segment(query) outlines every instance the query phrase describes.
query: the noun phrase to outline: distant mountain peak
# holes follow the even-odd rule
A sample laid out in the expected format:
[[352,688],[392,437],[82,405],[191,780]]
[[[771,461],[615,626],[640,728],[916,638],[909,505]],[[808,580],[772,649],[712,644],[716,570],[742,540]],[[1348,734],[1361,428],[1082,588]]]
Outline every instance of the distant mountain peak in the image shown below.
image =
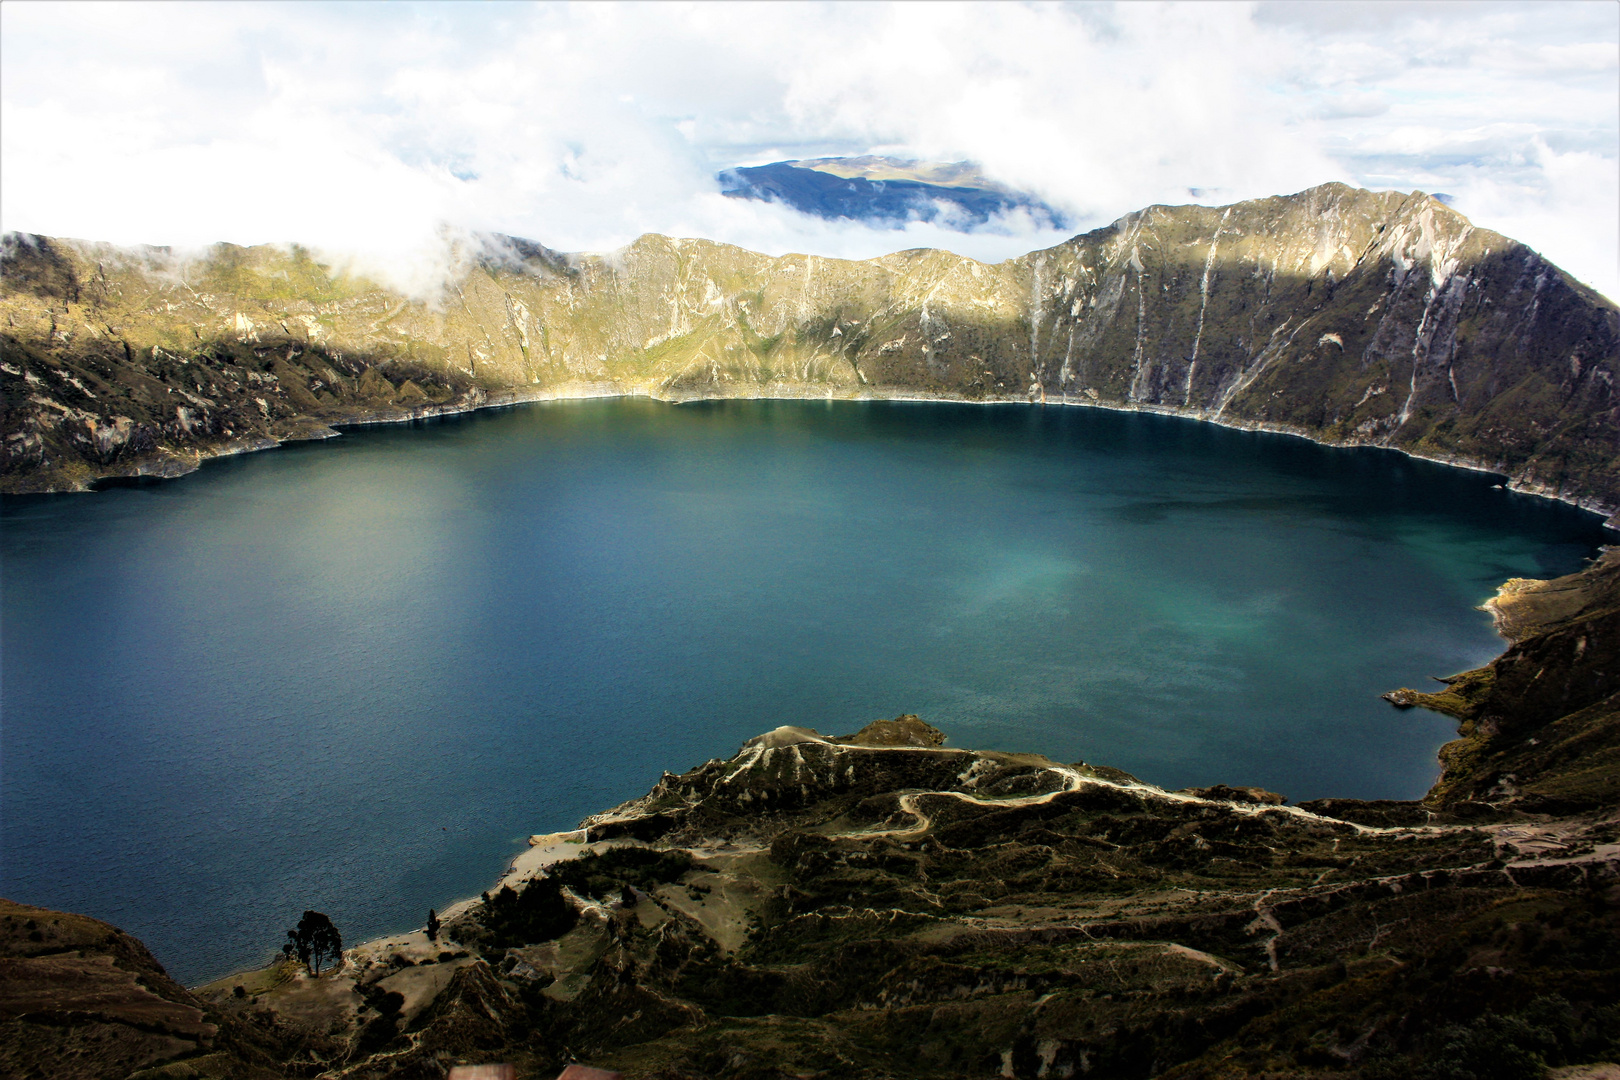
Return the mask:
[[990,179],[976,163],[968,161],[946,162],[933,162],[876,155],[862,155],[847,157],[825,157],[783,162],[801,168],[814,170],[845,178],[863,178],[870,181],[908,180],[940,187],[954,187],[1001,191],[1011,193],[1012,189]]
[[723,193],[729,197],[761,200],[786,205],[801,212],[831,220],[855,220],[882,227],[899,228],[912,221],[928,221],[963,232],[979,230],[1008,215],[1023,212],[1038,226],[1060,229],[1071,227],[1063,214],[1037,197],[991,180],[974,162],[930,162],[873,155],[778,161],[765,165],[728,169],[719,174]]

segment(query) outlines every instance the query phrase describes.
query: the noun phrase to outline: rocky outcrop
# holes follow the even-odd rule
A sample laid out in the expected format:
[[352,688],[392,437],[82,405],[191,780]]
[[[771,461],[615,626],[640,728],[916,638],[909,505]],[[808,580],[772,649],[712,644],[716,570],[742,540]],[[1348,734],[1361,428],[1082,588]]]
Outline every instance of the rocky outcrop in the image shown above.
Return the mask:
[[328,424],[405,417],[535,397],[631,392],[672,399],[737,396],[902,397],[1034,401],[1167,411],[1227,424],[1297,432],[1329,443],[1377,445],[1504,473],[1515,486],[1609,512],[1620,509],[1620,408],[1613,385],[1620,348],[1620,311],[1519,243],[1475,227],[1428,195],[1366,192],[1333,183],[1298,194],[1220,207],[1152,207],[1053,248],[991,266],[942,251],[913,250],[858,263],[795,254],[775,259],[708,241],[646,236],[611,256],[563,256],[528,242],[493,237],[459,250],[460,268],[439,300],[419,303],[323,267],[302,250],[218,248],[201,260],[40,238],[8,237],[4,256],[3,481],[7,491],[73,487],[98,476],[193,468],[199,456],[323,432]]
[[1610,548],[1594,566],[1578,574],[1546,582],[1515,580],[1490,604],[1511,647],[1488,666],[1446,679],[1446,690],[1426,694],[1405,688],[1385,696],[1399,706],[1424,706],[1460,719],[1460,739],[1441,748],[1442,777],[1425,802],[1440,809],[1471,803],[1556,813],[1589,811],[1620,804],[1620,550]]

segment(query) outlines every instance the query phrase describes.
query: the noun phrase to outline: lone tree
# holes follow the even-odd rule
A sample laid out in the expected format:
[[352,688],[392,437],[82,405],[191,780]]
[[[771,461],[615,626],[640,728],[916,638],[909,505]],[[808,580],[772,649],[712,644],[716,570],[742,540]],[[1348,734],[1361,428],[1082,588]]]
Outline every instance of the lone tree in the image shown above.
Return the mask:
[[426,935],[429,941],[437,942],[440,926],[440,922],[434,910],[430,908],[428,915],[426,926]]
[[306,910],[295,929],[287,932],[290,946],[313,975],[318,975],[322,961],[339,959],[342,952],[342,941],[338,930],[327,916],[319,912]]

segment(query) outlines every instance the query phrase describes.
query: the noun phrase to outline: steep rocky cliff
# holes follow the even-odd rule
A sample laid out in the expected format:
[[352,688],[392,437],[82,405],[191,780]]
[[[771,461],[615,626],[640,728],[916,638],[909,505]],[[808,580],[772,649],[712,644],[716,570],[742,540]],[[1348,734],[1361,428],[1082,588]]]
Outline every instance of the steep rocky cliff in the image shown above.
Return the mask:
[[539,397],[631,392],[673,399],[722,396],[934,397],[1150,408],[1232,424],[1292,431],[1334,443],[1380,445],[1505,473],[1514,485],[1612,513],[1620,508],[1620,407],[1613,384],[1620,353],[1620,310],[1519,243],[1481,229],[1425,194],[1375,193],[1334,185],[1223,208],[1152,207],[1052,248],[992,266],[941,251],[913,250],[858,263],[795,254],[774,259],[721,244],[649,235],[608,256],[566,256],[508,237],[464,243],[443,295],[419,302],[322,265],[301,249],[217,247],[201,258],[18,235],[4,241],[0,487],[9,491],[75,489],[100,476],[184,472],[204,457],[325,433],[331,423],[396,418]]

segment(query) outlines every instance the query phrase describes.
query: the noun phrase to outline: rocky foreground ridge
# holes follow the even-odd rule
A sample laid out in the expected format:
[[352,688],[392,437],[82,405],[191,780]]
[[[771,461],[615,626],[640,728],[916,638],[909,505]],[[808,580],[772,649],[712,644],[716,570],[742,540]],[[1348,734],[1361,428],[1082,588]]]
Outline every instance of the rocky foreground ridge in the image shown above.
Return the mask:
[[1327,800],[1291,807],[1280,795],[1241,786],[1167,792],[1108,767],[946,747],[943,735],[912,715],[874,723],[846,738],[781,727],[682,775],[667,774],[646,796],[586,820],[577,832],[537,838],[493,892],[448,911],[436,942],[419,931],[366,943],[317,980],[283,964],[188,991],[175,985],[137,941],[95,920],[0,902],[0,1075],[61,1078],[444,1077],[452,1063],[509,1061],[523,1077],[550,1077],[569,1060],[661,1080],[826,1078],[1077,1077],[1599,1080],[1620,1056],[1620,685],[1620,557],[1612,553],[1588,572],[1552,582],[1514,582],[1496,602],[1513,647],[1486,668],[1460,676],[1433,695],[1400,690],[1397,701],[1445,709],[1463,719],[1463,737],[1444,748],[1442,779],[1422,802]]
[[206,457],[332,433],[330,424],[406,418],[542,397],[640,393],[673,400],[714,397],[932,397],[974,401],[1018,400],[1160,410],[1228,424],[1298,432],[1328,443],[1378,445],[1504,473],[1514,486],[1611,513],[1620,510],[1620,403],[1613,388],[1620,351],[1620,310],[1518,242],[1479,228],[1426,194],[1375,193],[1332,183],[1296,194],[1215,208],[1155,206],[1046,250],[990,266],[943,251],[913,250],[858,263],[795,254],[776,259],[714,242],[648,235],[612,255],[563,255],[515,238],[488,238],[460,249],[461,264],[441,296],[421,302],[320,264],[304,249],[216,247],[201,257],[23,235],[5,237],[0,273],[0,491],[79,490],[101,477],[185,473]]

